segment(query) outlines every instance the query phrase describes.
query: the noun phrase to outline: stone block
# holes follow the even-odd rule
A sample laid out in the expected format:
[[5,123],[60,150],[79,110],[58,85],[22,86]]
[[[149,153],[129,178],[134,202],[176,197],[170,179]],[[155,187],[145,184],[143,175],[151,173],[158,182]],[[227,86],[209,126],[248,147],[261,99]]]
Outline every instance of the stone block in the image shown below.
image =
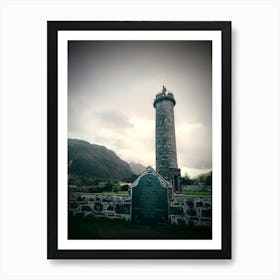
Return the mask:
[[87,212],[90,212],[92,210],[90,206],[86,205],[87,206],[83,206],[81,207],[81,211],[85,212],[83,211]]
[[130,204],[117,204],[115,210],[116,213],[119,214],[130,214]]
[[176,202],[172,205],[176,206],[180,206],[182,204],[178,202]]
[[212,209],[202,209],[201,216],[204,217],[211,217],[212,215]]
[[187,200],[186,201],[186,205],[190,207],[193,207],[194,205],[194,204],[193,200],[189,199]]
[[197,216],[197,212],[195,208],[189,208],[187,211],[187,215],[190,216]]
[[111,217],[115,216],[114,215],[114,213],[106,213],[106,216]]
[[114,209],[115,208],[111,205],[107,207],[107,211],[113,211]]
[[94,210],[97,211],[103,211],[103,206],[100,202],[96,202],[94,205]]
[[196,207],[203,207],[203,202],[199,201],[201,202],[196,202]]
[[174,215],[183,215],[184,213],[183,208],[181,207],[173,207],[175,206],[169,208],[169,214]]

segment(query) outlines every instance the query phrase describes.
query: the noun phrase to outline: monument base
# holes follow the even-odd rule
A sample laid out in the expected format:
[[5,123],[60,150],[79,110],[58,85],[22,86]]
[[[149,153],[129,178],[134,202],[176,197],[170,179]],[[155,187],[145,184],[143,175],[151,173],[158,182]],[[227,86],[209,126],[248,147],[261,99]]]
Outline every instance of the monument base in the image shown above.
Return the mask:
[[172,187],[173,185],[174,190],[176,193],[180,193],[182,192],[181,183],[181,170],[178,168],[169,168],[169,177],[171,181]]

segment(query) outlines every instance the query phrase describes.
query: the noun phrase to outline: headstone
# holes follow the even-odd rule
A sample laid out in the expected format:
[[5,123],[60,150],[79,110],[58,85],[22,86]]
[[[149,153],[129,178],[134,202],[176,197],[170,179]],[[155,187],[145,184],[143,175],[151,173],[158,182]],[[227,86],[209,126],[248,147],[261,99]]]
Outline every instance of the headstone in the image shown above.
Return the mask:
[[167,189],[161,185],[157,177],[151,174],[147,174],[142,176],[137,185],[132,188],[132,223],[137,224],[144,224],[148,225],[159,224],[168,224],[168,208]]

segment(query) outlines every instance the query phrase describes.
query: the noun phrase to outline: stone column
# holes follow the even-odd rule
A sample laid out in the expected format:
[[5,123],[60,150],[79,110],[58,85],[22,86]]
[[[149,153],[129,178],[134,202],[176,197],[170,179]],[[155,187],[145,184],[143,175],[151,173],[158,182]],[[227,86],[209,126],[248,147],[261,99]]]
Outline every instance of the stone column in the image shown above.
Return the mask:
[[166,93],[166,89],[164,87],[161,93],[157,94],[153,104],[156,111],[156,169],[163,177],[171,182],[175,191],[179,192],[181,191],[180,176],[180,169],[178,169],[177,160],[174,117],[174,107],[176,103],[173,94],[170,92]]

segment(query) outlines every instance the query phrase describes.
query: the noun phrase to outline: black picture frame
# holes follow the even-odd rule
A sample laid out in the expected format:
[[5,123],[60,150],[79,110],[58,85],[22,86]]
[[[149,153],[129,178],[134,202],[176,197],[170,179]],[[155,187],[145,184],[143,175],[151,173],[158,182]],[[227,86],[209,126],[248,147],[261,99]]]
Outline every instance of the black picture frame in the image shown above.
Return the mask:
[[[47,258],[50,259],[231,259],[231,21],[197,21],[175,22],[160,22],[120,21],[116,22],[112,21],[47,21],[47,84],[48,98],[47,102],[48,122],[47,126],[48,128],[48,161],[47,165],[48,171],[47,214]],[[221,211],[222,215],[221,235],[222,243],[221,250],[209,250],[205,249],[193,250],[164,250],[95,250],[87,250],[75,249],[65,250],[58,249],[58,31],[65,31],[68,30],[108,30],[112,31],[117,30],[160,30],[165,31],[188,30],[216,30],[221,31],[222,41],[222,106],[221,110],[222,120],[222,160],[221,177],[222,187],[222,207]]]

